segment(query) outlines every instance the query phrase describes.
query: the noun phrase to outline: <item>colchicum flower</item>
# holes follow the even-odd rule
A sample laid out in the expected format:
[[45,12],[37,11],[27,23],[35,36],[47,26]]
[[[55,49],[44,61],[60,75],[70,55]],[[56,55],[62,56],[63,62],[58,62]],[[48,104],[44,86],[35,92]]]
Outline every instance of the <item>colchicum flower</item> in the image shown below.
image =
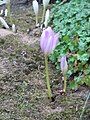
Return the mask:
[[46,8],[48,5],[50,1],[51,0],[43,0],[43,6]]
[[58,42],[58,40],[59,34],[57,33],[58,34],[54,33],[54,32],[51,28],[51,27],[46,28],[48,29],[43,30],[43,32],[41,36],[40,43],[41,48],[45,55],[45,61],[46,75],[46,80],[48,91],[48,96],[51,100],[52,95],[50,85],[49,75],[48,68],[48,54],[50,54],[55,48]]
[[15,34],[16,30],[15,24],[12,24],[12,30]]
[[43,32],[41,36],[40,42],[40,46],[42,50],[44,53],[45,54],[50,54],[55,48],[58,42],[59,34],[58,33],[54,33],[54,32],[51,28],[51,27],[46,28],[48,29],[43,30]]
[[66,82],[67,78],[66,73],[68,69],[68,64],[67,63],[66,56],[64,56],[61,58],[61,62],[60,66],[61,64],[61,69],[64,79],[64,85],[63,92],[66,92]]
[[48,24],[49,16],[50,13],[49,8],[46,12],[45,17],[45,23],[44,21],[45,28],[46,28]]
[[8,13],[8,11],[9,10],[5,9],[5,17],[7,17]]
[[5,28],[8,29],[9,29],[9,27],[5,20],[1,17],[0,16],[0,21]]
[[7,0],[0,0],[0,5],[6,4]]
[[42,20],[42,24],[44,22],[45,12],[48,5],[50,1],[51,0],[43,0],[43,13]]
[[0,15],[3,15],[4,12],[2,8]]
[[66,61],[66,56],[63,56],[61,59],[61,65],[60,63],[61,67],[61,70],[64,76],[65,73],[66,75],[66,73],[68,69],[67,60]]
[[33,0],[33,7],[36,17],[36,26],[38,23],[38,16],[39,6],[37,0]]

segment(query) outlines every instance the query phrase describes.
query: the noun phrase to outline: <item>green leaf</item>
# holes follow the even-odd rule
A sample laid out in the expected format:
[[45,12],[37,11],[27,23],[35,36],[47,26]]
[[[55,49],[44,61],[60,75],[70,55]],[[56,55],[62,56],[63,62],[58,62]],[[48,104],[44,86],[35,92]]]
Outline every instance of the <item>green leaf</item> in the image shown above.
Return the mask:
[[69,85],[69,88],[73,90],[77,89],[78,87],[78,83],[77,85],[75,81],[71,81]]
[[88,61],[89,57],[90,56],[86,53],[85,53],[81,55],[79,54],[77,54],[77,59],[81,61]]
[[[69,2],[62,5],[61,6],[61,2],[57,1],[59,2],[53,6],[51,11],[52,13],[50,17],[51,17],[52,25],[55,31],[60,33],[60,41],[56,48],[55,49],[53,53],[50,57],[50,60],[56,64],[57,69],[60,69],[58,65],[58,59],[60,56],[67,55],[68,65],[68,73],[67,71],[68,80],[72,75],[75,83],[74,85],[74,83],[70,86],[76,86],[84,84],[84,83],[88,85],[89,84],[88,80],[82,80],[82,74],[86,74],[84,75],[87,76],[90,74],[90,65],[89,67],[90,61],[90,4],[89,0],[72,0]],[[72,87],[74,88],[76,87]]]

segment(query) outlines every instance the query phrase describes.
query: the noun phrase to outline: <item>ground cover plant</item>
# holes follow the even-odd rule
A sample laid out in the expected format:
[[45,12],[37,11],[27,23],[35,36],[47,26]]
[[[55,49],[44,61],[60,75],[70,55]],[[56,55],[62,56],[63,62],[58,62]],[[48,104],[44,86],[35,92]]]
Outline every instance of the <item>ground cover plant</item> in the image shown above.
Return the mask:
[[52,12],[51,21],[50,19],[52,26],[53,26],[55,31],[60,33],[60,41],[58,45],[53,53],[50,57],[50,58],[56,65],[57,69],[60,69],[59,65],[58,58],[64,56],[62,55],[66,55],[68,60],[68,65],[69,65],[67,74],[68,78],[68,80],[75,80],[70,82],[70,86],[73,90],[73,88],[77,88],[80,85],[85,83],[86,85],[90,86],[90,6],[90,2],[86,0],[82,1],[83,0],[71,0],[71,1],[66,3],[62,5],[60,1],[56,1],[58,2],[52,7]]

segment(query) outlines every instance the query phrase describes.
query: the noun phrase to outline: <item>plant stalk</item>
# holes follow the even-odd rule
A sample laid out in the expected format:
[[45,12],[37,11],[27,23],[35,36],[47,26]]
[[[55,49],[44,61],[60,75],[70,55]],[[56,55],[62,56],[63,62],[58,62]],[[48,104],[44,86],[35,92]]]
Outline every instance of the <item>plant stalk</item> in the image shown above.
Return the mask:
[[10,0],[7,0],[7,4],[6,4],[8,12],[8,16],[10,17]]
[[64,76],[64,86],[63,90],[66,94],[66,87],[67,83],[66,85],[67,80],[66,82],[67,78],[65,74],[64,74],[63,78]]
[[36,27],[38,23],[38,15],[36,15]]
[[46,10],[46,7],[44,7],[43,10],[42,20],[41,23],[45,22],[44,21],[45,13]]
[[48,58],[46,54],[45,55],[45,62],[46,74],[46,80],[48,92],[48,96],[51,100],[52,95],[50,85],[49,75],[48,68]]
[[11,22],[12,25],[12,21],[10,8],[10,0],[7,0],[6,6],[7,8],[9,21]]

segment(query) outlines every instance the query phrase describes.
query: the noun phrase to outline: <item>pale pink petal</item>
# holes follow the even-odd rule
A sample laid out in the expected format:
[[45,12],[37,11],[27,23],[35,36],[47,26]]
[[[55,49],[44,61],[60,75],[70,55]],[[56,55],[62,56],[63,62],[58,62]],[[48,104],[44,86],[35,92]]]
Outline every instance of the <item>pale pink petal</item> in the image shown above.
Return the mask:
[[61,70],[64,75],[67,71],[68,67],[67,63],[66,56],[63,56],[61,59],[61,65],[60,63],[61,67]]
[[49,36],[53,36],[54,35],[54,31],[50,28],[52,27],[48,27],[46,30],[49,32]]
[[52,52],[55,48],[58,42],[58,40],[59,34],[54,33],[54,32],[51,28],[51,27],[46,28],[48,29],[43,30],[40,41],[40,46],[42,50],[45,54],[48,54]]
[[48,40],[47,45],[45,47],[45,53],[48,54],[46,53],[51,53],[52,51],[52,36],[50,36]]
[[52,46],[54,50],[59,41],[59,33],[58,33],[54,35],[53,41],[53,45]]
[[49,34],[48,31],[44,30],[41,36],[40,43],[41,48],[44,53],[44,50],[47,44],[49,38]]

